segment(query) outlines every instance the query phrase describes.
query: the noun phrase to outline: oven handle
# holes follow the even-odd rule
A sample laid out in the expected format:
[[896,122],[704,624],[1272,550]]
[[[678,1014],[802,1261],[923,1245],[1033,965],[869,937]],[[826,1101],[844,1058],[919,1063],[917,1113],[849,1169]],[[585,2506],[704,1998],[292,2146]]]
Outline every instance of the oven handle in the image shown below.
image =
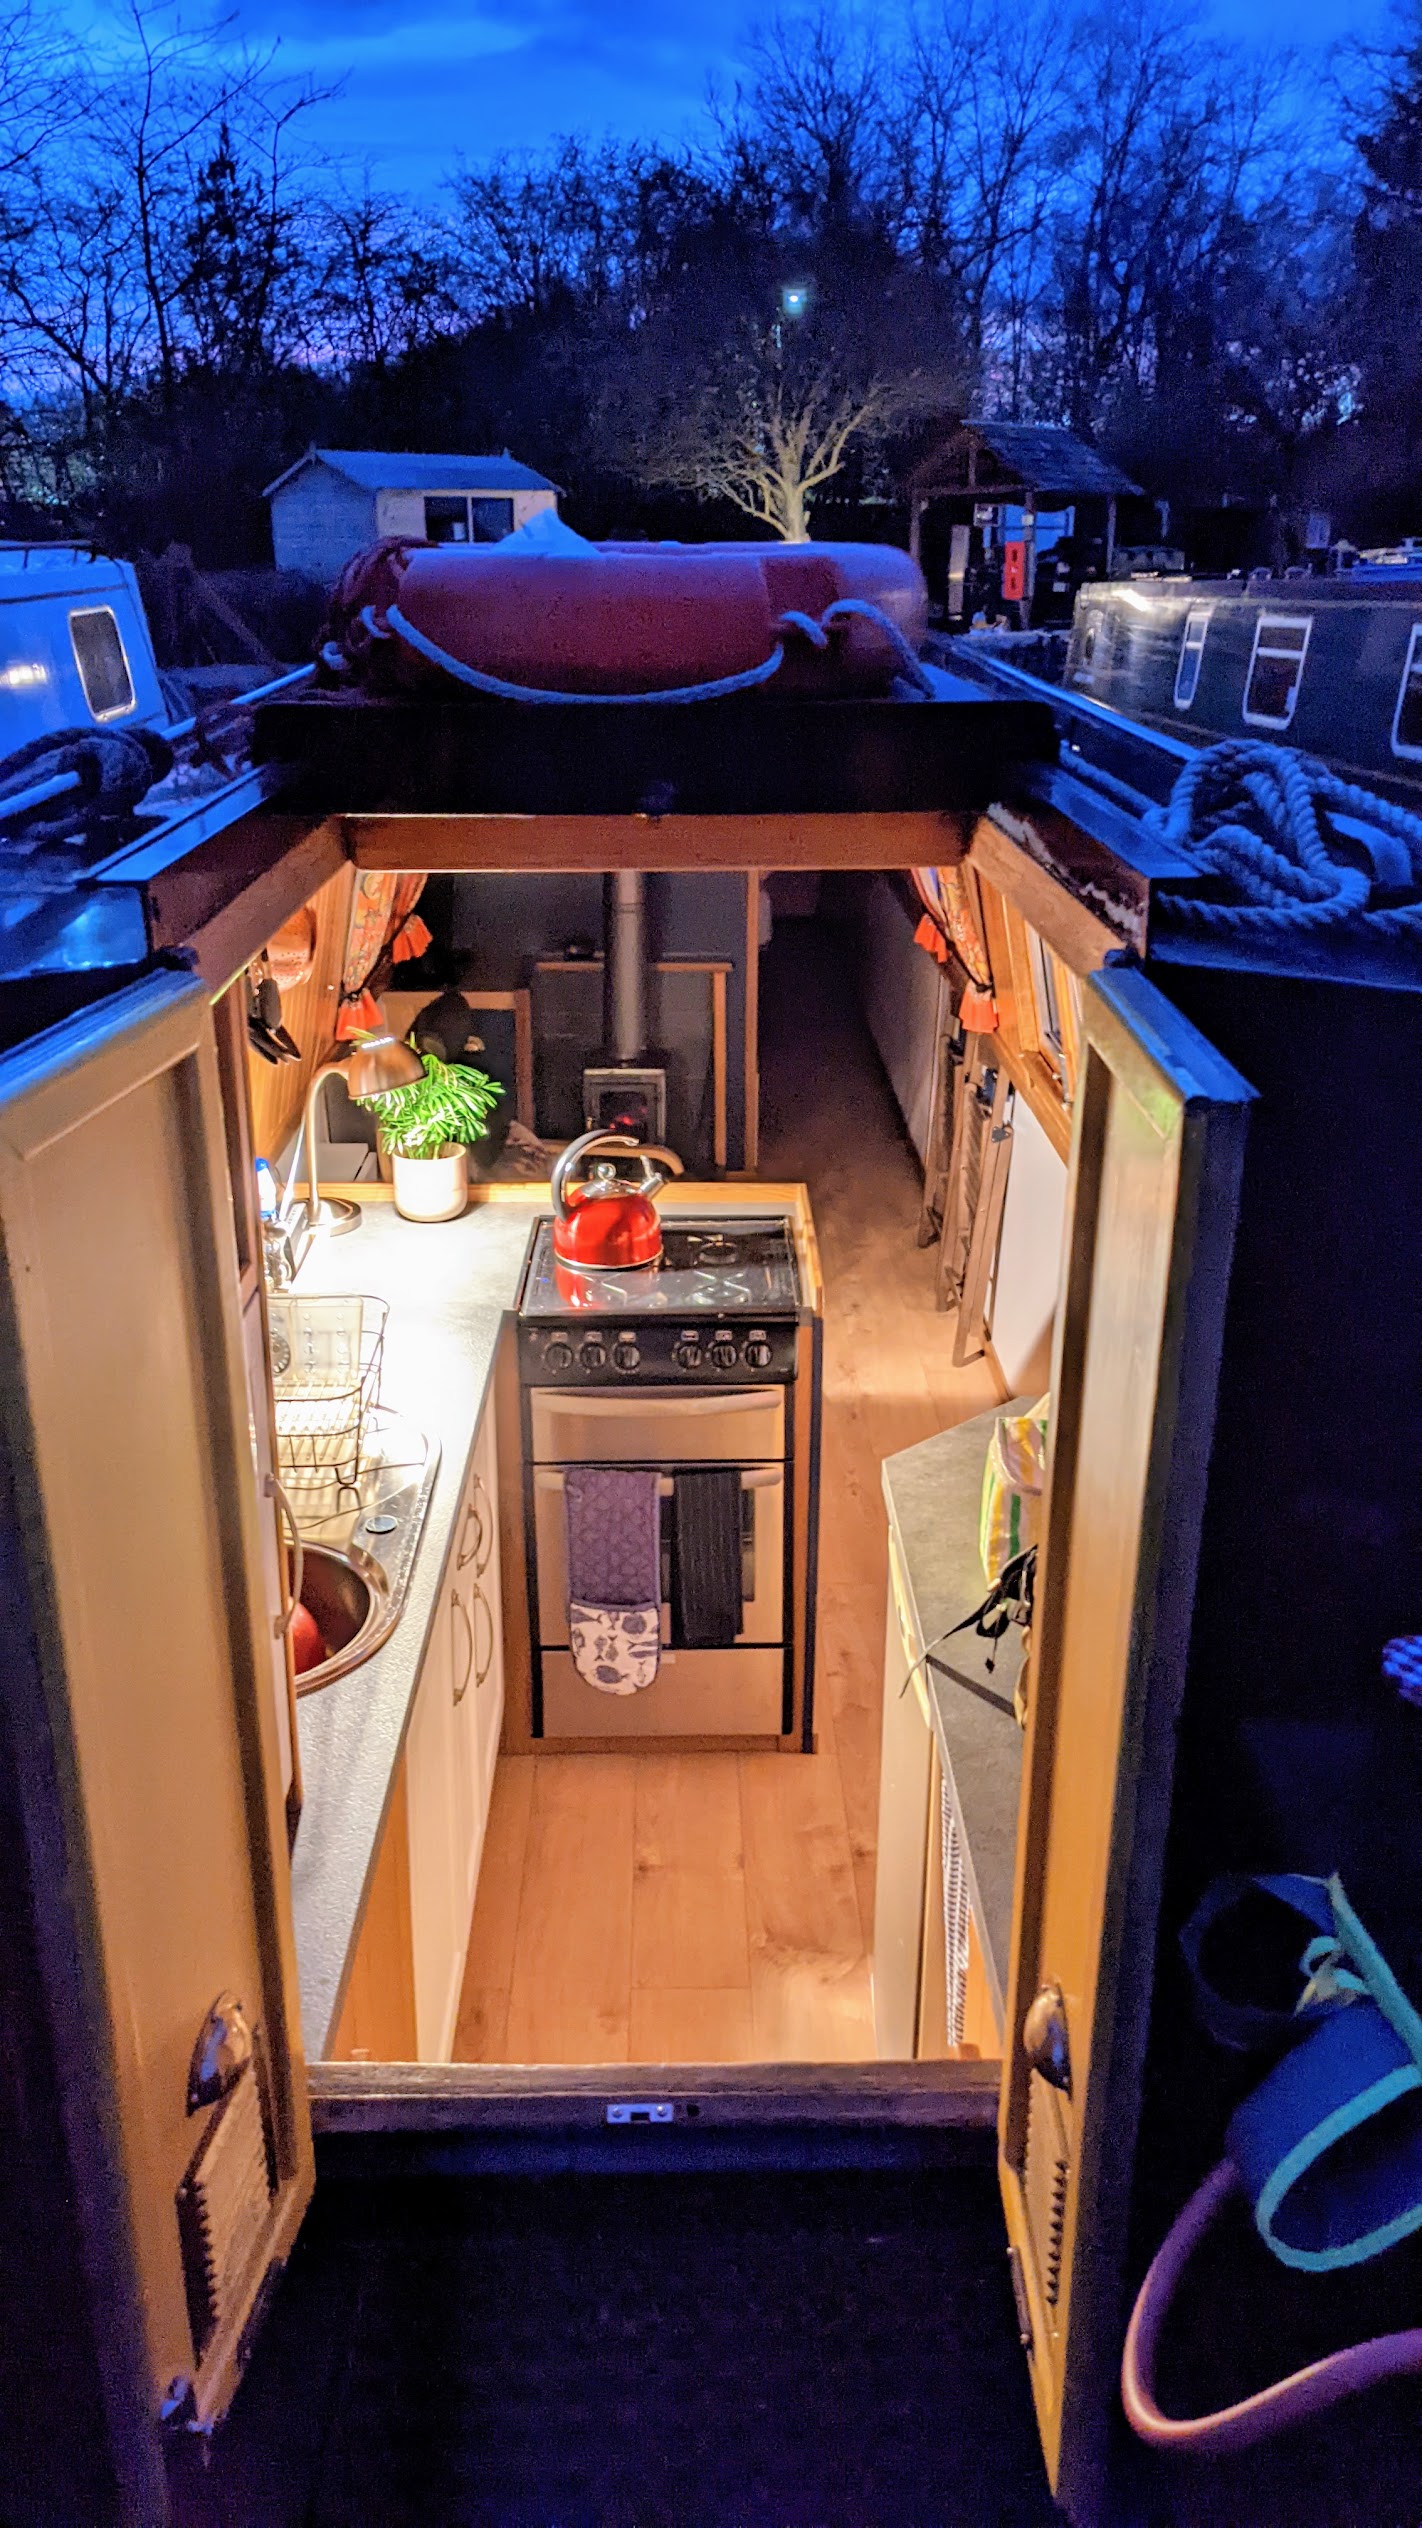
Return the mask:
[[592,1418],[625,1418],[631,1404],[638,1413],[674,1413],[680,1416],[704,1418],[733,1413],[761,1411],[780,1400],[784,1390],[777,1388],[695,1396],[671,1395],[648,1396],[632,1388],[611,1394],[538,1389],[539,1403],[552,1414],[566,1413]]
[[[743,1469],[741,1473],[741,1487],[746,1491],[784,1484],[784,1469],[778,1464],[761,1468]],[[533,1477],[535,1488],[549,1492],[562,1492],[565,1488],[565,1473],[560,1470],[537,1467]],[[662,1475],[658,1487],[661,1498],[671,1498],[675,1490],[675,1478]],[[707,1460],[708,1466],[717,1462]]]

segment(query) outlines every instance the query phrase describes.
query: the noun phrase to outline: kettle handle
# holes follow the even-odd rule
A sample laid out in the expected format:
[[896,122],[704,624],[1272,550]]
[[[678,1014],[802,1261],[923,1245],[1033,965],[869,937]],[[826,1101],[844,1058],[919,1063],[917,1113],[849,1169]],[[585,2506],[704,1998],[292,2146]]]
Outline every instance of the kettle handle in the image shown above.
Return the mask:
[[596,1129],[584,1134],[566,1145],[554,1165],[550,1182],[555,1214],[560,1221],[566,1221],[569,1216],[566,1188],[569,1180],[584,1157],[595,1149],[634,1151],[641,1147],[631,1135]]
[[597,1128],[570,1142],[561,1152],[552,1170],[551,1189],[556,1218],[564,1222],[569,1216],[566,1185],[584,1157],[595,1151],[637,1153],[643,1160],[645,1182],[639,1187],[629,1189],[651,1198],[670,1175],[683,1175],[683,1163],[675,1153],[658,1145],[642,1145],[633,1135]]

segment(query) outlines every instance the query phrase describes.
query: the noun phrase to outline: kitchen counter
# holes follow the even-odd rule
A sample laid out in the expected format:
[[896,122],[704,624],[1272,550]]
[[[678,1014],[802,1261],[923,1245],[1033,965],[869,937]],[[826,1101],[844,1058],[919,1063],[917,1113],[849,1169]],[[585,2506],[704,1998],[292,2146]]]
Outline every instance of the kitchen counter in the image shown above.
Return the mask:
[[[939,1644],[922,1670],[944,1781],[953,1805],[997,2026],[1001,2033],[1012,1920],[1022,1735],[1013,1713],[1013,1693],[1023,1655],[1021,1631],[1011,1626],[995,1651],[970,1628]],[[915,1655],[919,1656],[980,1603],[987,1590],[977,1543],[983,1470],[992,1427],[1003,1413],[1025,1410],[1032,1399],[1016,1399],[885,1460],[881,1473],[894,1552],[907,1601]]]
[[293,1856],[293,1898],[305,2044],[309,2059],[325,2056],[333,2037],[426,1646],[474,1436],[485,1403],[505,1314],[512,1308],[533,1221],[547,1209],[547,1188],[534,1186],[515,1199],[473,1204],[458,1222],[422,1226],[402,1220],[388,1200],[365,1202],[360,1227],[344,1238],[319,1240],[300,1271],[293,1295],[366,1292],[389,1301],[381,1399],[439,1444],[441,1459],[402,1614],[388,1642],[353,1672],[297,1703],[304,1798]]

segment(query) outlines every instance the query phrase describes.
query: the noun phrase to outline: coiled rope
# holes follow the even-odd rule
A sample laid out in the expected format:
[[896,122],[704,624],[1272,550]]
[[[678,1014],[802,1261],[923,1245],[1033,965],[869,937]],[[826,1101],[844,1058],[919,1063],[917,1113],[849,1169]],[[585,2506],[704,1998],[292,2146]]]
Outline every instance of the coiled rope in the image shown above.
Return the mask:
[[[691,685],[629,693],[586,693],[523,686],[475,668],[440,646],[408,621],[396,603],[386,606],[383,620],[371,604],[360,609],[359,621],[372,640],[401,639],[426,660],[468,688],[492,698],[537,705],[645,704],[674,705],[718,700],[765,685],[779,672],[785,657],[785,640],[778,639],[768,657],[753,667],[728,676]],[[882,609],[865,599],[835,600],[818,619],[794,609],[781,616],[775,627],[781,634],[794,633],[808,640],[816,650],[828,650],[836,626],[856,617],[874,622],[888,637],[904,674],[924,696],[932,697],[933,687],[907,637]]]
[[[1344,780],[1316,759],[1257,741],[1229,740],[1200,752],[1182,769],[1167,804],[1145,817],[1146,828],[1230,885],[1238,901],[1224,901],[1161,887],[1156,898],[1176,928],[1201,935],[1269,939],[1300,931],[1341,927],[1422,944],[1422,817]],[[1333,819],[1345,817],[1367,828],[1362,837],[1340,831]]]

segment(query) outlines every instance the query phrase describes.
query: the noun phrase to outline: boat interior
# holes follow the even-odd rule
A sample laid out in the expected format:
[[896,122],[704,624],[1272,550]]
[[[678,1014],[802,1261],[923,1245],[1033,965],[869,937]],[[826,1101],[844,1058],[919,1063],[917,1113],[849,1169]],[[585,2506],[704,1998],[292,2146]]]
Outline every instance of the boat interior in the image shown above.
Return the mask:
[[[818,1602],[811,1742],[791,1760],[748,1744],[640,1739],[629,1751],[530,1742],[514,1660],[505,1652],[504,1714],[448,2059],[473,2065],[823,2063],[877,2061],[872,1981],[889,1538],[882,1486],[884,1462],[1046,1381],[1066,1169],[1047,1146],[1034,1155],[1040,1184],[1019,1195],[996,1307],[1007,1367],[989,1339],[956,1363],[957,1319],[943,1309],[939,1244],[925,1242],[923,1155],[947,1012],[940,967],[913,939],[923,912],[906,875],[794,870],[783,875],[650,876],[651,928],[678,952],[657,962],[651,1027],[681,1025],[666,1135],[686,1150],[696,1182],[675,1187],[677,1198],[729,1213],[760,1188],[800,1188],[816,1244],[823,1313]],[[531,997],[535,1104],[522,1117],[548,1146],[582,1121],[575,1099],[589,1035],[555,1034],[575,991],[596,1019],[600,883],[478,875],[433,881],[419,899],[431,944],[382,997],[386,1018],[403,1027],[450,987],[470,992],[488,1066],[503,1058],[507,1096],[517,1095],[514,1013],[490,1005]],[[309,1072],[331,1049],[309,1040],[300,991],[283,1001],[308,1060],[280,1071],[251,1055],[253,1127],[260,1152],[287,1158]],[[323,1186],[389,1199],[344,1098],[319,1164]],[[923,2050],[998,2058],[1001,2032],[978,1971],[961,2035],[923,2028]],[[313,899],[318,948],[340,923],[354,873]],[[497,1163],[475,1198],[517,1194],[521,1182]],[[716,1168],[712,1151],[732,1139],[755,1165]],[[344,2029],[331,2050],[345,2060],[360,2042]],[[342,1269],[355,1271],[359,1239],[340,1246]],[[407,1229],[413,1248],[440,1233]]]

